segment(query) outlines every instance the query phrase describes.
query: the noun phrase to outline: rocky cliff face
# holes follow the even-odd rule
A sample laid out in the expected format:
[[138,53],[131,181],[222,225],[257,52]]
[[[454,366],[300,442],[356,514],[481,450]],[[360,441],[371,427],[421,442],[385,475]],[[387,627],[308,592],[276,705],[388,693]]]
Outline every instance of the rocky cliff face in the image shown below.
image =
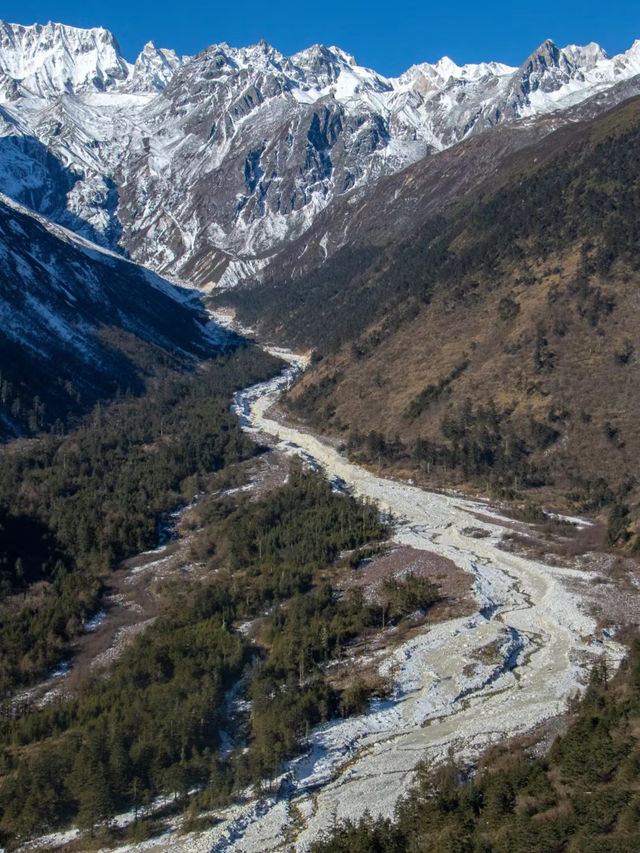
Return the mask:
[[5,193],[56,220],[161,272],[205,286],[210,283],[228,286],[257,275],[293,241],[306,234],[322,212],[421,159],[502,123],[556,114],[632,80],[630,94],[640,90],[640,43],[611,59],[596,45],[561,49],[548,40],[517,69],[494,62],[459,67],[449,59],[414,66],[398,78],[384,78],[338,48],[317,45],[287,58],[264,42],[245,49],[216,44],[194,57],[182,57],[149,43],[132,66],[123,59],[113,36],[105,30],[79,30],[57,24],[28,27],[0,24],[0,176]]
[[14,100],[24,97],[55,98],[62,94],[113,90],[130,76],[130,66],[122,57],[113,35],[102,28],[84,30],[49,22],[45,25],[24,26],[0,22],[0,82],[4,98]]

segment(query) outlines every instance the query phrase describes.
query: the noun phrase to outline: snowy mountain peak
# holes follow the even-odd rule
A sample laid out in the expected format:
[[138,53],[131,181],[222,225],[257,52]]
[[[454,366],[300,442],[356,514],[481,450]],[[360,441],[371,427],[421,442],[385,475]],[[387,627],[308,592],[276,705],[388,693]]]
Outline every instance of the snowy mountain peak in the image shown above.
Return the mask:
[[149,41],[143,48],[136,60],[126,88],[132,92],[159,92],[164,89],[177,69],[183,65],[190,57],[179,57],[174,50],[157,48],[153,41]]
[[461,69],[456,63],[447,56],[443,56],[435,65],[435,69],[441,77],[446,78],[459,76]]
[[504,77],[512,75],[518,70],[514,67],[494,61],[460,66],[448,57],[444,56],[434,64],[424,63],[414,65],[398,78],[396,84],[402,87],[408,86],[424,95],[431,92],[444,90],[448,85],[469,82],[475,82],[494,77]]
[[0,70],[6,79],[14,81],[13,95],[47,97],[68,93],[86,91],[108,91],[127,79],[130,73],[130,66],[122,57],[117,42],[111,33],[103,28],[83,29],[50,22],[45,25],[36,24],[28,26],[0,22]]
[[635,40],[629,50],[612,59],[611,62],[619,64],[623,71],[626,70],[631,70],[636,74],[640,73],[640,40]]
[[370,69],[359,66],[355,57],[335,46],[329,47],[317,44],[292,56],[290,61],[298,73],[297,82],[304,88],[313,87],[321,92],[330,86],[338,100],[350,99],[363,90],[388,91],[392,88],[391,82]]
[[528,57],[520,68],[518,83],[523,96],[528,97],[538,91],[545,93],[557,91],[570,82],[572,78],[577,77],[583,78],[583,73],[580,65],[575,65],[572,58],[578,62],[581,58],[580,49],[574,49],[570,54],[560,49],[551,39],[547,39]]
[[559,66],[565,58],[563,54],[552,39],[547,39],[534,50],[521,66],[521,68],[546,69]]
[[159,48],[152,42],[147,42],[133,66],[122,57],[118,44],[112,33],[103,28],[83,29],[57,23],[37,24],[25,26],[0,21],[0,100],[14,100],[21,97],[54,98],[64,94],[87,94],[119,91],[154,94],[162,91],[175,72],[189,57],[179,57],[173,50]]
[[358,63],[354,55],[350,54],[339,47],[332,45],[327,49],[343,63],[350,66],[358,67]]
[[[640,73],[640,45],[636,41],[627,52],[611,57],[597,44],[592,42],[584,46],[569,45],[561,49],[549,38],[524,62],[517,74],[516,86],[513,90],[516,97],[527,99],[530,108],[535,111],[554,105],[556,109],[575,103],[587,94],[593,94],[624,79],[630,79]],[[549,101],[549,96],[553,96],[553,101]]]
[[460,66],[448,57],[444,55],[433,67],[441,78],[446,81],[451,78],[455,80],[479,80],[485,77],[494,76],[501,76],[512,74],[516,69],[510,66],[496,62],[485,62]]
[[330,47],[320,44],[315,44],[291,56],[290,58],[293,64],[300,67],[310,67],[314,65],[335,64],[339,64],[356,65],[355,59],[339,49],[340,48]]
[[251,46],[238,48],[227,48],[230,54],[240,67],[250,69],[265,70],[271,67],[281,70],[286,58],[275,48],[263,39],[259,42]]
[[607,62],[611,59],[601,46],[594,42],[583,46],[572,44],[560,49],[552,39],[547,39],[532,53],[521,67],[521,69],[532,69],[542,71],[549,71],[554,68],[563,70],[574,75],[588,72],[601,63]]
[[569,58],[574,65],[579,65],[583,70],[588,71],[592,69],[599,63],[610,59],[607,53],[601,46],[594,42],[592,42],[584,46],[573,45],[573,44],[567,46],[563,49],[563,53]]
[[496,62],[459,65],[446,55],[433,64],[417,64],[395,79],[362,66],[341,48],[317,44],[288,57],[264,41],[243,48],[217,43],[189,58],[147,42],[132,66],[124,60],[112,35],[104,29],[81,30],[57,24],[27,27],[0,23],[0,185],[14,198],[105,245],[124,249],[143,264],[202,283],[222,282],[225,286],[242,277],[258,275],[272,256],[304,233],[334,200],[345,193],[358,193],[382,177],[505,122],[560,113],[598,95],[613,91],[611,102],[640,92],[640,41],[612,59],[596,44],[560,48],[550,39],[543,42],[518,69]]

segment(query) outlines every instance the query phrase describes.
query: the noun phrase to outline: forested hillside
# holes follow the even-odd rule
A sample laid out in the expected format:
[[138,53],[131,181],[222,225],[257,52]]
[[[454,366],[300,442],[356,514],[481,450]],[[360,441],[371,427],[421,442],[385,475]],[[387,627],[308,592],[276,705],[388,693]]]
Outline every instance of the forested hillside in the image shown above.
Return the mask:
[[[306,280],[279,283],[257,297],[254,290],[230,296],[245,321],[264,311],[264,326],[301,344],[314,346],[321,360],[291,394],[292,409],[344,438],[361,459],[419,470],[441,482],[469,482],[511,493],[527,488],[543,488],[572,498],[579,509],[597,509],[605,502],[616,506],[619,517],[637,502],[636,480],[640,438],[636,427],[640,377],[636,350],[640,278],[640,102],[635,98],[596,121],[563,129],[513,157],[495,176],[446,215],[436,217],[398,243],[355,253],[347,248]],[[630,518],[617,529],[623,538],[634,539]]]
[[[175,584],[166,590],[162,615],[105,675],[99,672],[86,679],[75,697],[61,696],[42,708],[32,707],[15,718],[6,704],[0,731],[0,837],[5,844],[71,821],[89,829],[126,808],[142,806],[160,793],[173,794],[184,808],[187,792],[197,789],[190,812],[228,802],[232,794],[275,773],[283,760],[296,754],[311,726],[334,715],[357,712],[368,697],[365,690],[353,695],[333,688],[320,666],[341,657],[347,642],[381,620],[380,607],[358,595],[338,597],[332,588],[330,570],[340,553],[386,536],[375,507],[335,493],[321,475],[306,473],[296,464],[286,485],[252,504],[209,498],[199,508],[207,541],[217,541],[203,581]],[[233,731],[240,721],[230,719],[224,693],[244,675],[244,689],[252,700],[247,732],[248,749],[222,750],[221,728]],[[238,623],[263,615],[259,642],[254,644],[236,628]],[[436,597],[434,588],[423,584],[411,607],[428,607]],[[403,615],[402,596],[396,594],[390,616]],[[145,824],[131,832],[146,832]]]
[[254,454],[255,448],[228,411],[231,394],[237,387],[264,378],[277,367],[277,361],[255,349],[241,348],[232,354],[220,357],[191,375],[170,371],[157,376],[146,396],[96,408],[84,425],[65,436],[46,435],[21,447],[9,446],[0,453],[0,565],[3,596],[0,602],[0,695],[41,675],[58,662],[67,642],[77,634],[96,607],[100,588],[119,560],[155,545],[159,515],[195,493],[199,477]]

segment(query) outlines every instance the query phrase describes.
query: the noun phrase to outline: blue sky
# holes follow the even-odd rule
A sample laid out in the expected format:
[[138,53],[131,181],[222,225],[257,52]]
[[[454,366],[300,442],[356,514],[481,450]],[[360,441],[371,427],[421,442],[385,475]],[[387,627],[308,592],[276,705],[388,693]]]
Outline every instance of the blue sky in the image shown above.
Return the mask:
[[336,44],[356,56],[360,63],[388,75],[398,74],[414,62],[433,61],[447,54],[459,64],[493,59],[519,65],[536,46],[549,36],[560,45],[596,41],[612,54],[627,49],[640,34],[640,2],[636,0],[538,0],[534,3],[520,0],[443,0],[433,3],[398,0],[376,1],[322,0],[319,4],[286,0],[199,2],[192,0],[104,0],[100,3],[89,0],[2,0],[0,15],[4,20],[26,24],[54,20],[77,26],[104,26],[114,32],[127,59],[133,60],[145,42],[152,38],[159,46],[174,47],[179,53],[193,53],[215,42],[226,41],[233,45],[247,45],[264,38],[287,55],[314,43]]

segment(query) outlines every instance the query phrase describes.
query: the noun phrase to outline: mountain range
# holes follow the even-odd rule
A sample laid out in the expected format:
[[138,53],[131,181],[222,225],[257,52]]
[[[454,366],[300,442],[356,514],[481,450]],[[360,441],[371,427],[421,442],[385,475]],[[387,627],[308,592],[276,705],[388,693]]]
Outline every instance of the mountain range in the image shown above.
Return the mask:
[[[570,119],[565,114],[578,105],[595,113],[640,91],[640,42],[612,59],[597,45],[558,47],[550,40],[543,43],[517,68],[494,62],[458,66],[449,59],[415,65],[395,79],[362,67],[340,48],[316,45],[287,58],[264,42],[243,49],[217,44],[192,57],[180,57],[149,42],[132,65],[123,58],[114,37],[104,29],[83,30],[52,23],[27,27],[0,22],[0,185],[5,193],[46,216],[161,273],[203,287],[228,287],[264,276],[269,264],[279,267],[291,242],[302,237],[325,210],[331,220],[334,204],[356,204],[378,180],[498,126],[517,124],[524,143],[543,117],[544,133]],[[331,253],[340,242],[330,230],[313,238],[324,254]]]
[[640,92],[640,41],[613,58],[596,45],[558,47],[548,39],[517,68],[495,62],[458,66],[447,58],[414,66],[395,79],[362,67],[340,48],[316,45],[287,58],[264,42],[242,49],[219,43],[190,58],[148,43],[133,64],[125,61],[113,36],[105,29],[81,30],[59,24],[24,26],[0,23],[0,236],[3,331],[3,434],[27,433],[120,390],[142,388],[140,352],[179,350],[188,362],[225,344],[204,320],[203,297],[233,308],[267,337],[315,349],[317,365],[292,395],[292,408],[349,443],[353,452],[383,464],[441,472],[444,482],[473,480],[512,491],[519,485],[573,494],[582,510],[635,498],[636,313],[638,190],[637,112]]

